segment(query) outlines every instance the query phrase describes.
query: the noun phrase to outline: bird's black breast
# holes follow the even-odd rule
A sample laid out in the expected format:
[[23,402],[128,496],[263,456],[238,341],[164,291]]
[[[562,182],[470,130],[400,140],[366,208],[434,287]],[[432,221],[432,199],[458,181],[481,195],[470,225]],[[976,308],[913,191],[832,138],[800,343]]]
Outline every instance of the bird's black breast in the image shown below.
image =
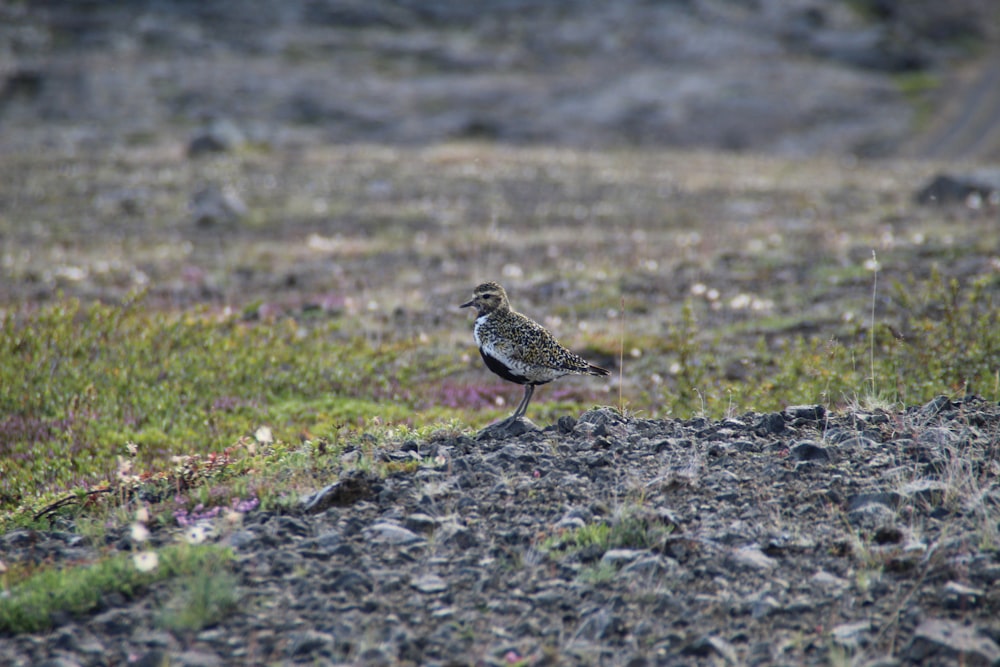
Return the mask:
[[516,373],[501,361],[485,352],[482,348],[480,353],[487,367],[493,372],[505,380],[519,384],[544,384],[547,382],[534,382],[530,381],[524,376]]

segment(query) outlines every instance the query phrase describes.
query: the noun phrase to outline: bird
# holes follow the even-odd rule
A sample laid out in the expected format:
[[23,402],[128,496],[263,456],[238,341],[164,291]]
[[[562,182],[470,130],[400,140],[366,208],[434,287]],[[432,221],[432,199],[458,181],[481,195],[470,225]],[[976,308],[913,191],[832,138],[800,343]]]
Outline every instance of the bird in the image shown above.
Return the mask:
[[548,330],[528,317],[511,309],[506,291],[499,283],[490,281],[480,284],[473,290],[473,299],[461,305],[460,308],[474,307],[477,312],[473,334],[487,368],[505,380],[525,386],[524,396],[513,414],[502,423],[513,422],[523,417],[537,385],[545,384],[568,374],[585,374],[597,376],[609,376],[611,372],[593,364],[562,346]]

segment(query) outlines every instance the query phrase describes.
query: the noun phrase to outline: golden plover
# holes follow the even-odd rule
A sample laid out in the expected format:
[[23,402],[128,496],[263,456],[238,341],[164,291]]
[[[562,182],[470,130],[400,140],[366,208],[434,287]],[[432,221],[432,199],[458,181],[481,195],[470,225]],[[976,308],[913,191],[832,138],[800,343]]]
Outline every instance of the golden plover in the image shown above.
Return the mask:
[[475,307],[478,313],[474,327],[474,336],[483,360],[489,369],[506,380],[525,386],[524,398],[507,421],[517,420],[524,415],[533,394],[535,386],[546,383],[568,374],[588,374],[598,376],[609,376],[610,371],[588,363],[585,359],[563,347],[548,330],[526,316],[511,309],[506,292],[497,282],[487,282],[475,287],[472,300],[459,307]]

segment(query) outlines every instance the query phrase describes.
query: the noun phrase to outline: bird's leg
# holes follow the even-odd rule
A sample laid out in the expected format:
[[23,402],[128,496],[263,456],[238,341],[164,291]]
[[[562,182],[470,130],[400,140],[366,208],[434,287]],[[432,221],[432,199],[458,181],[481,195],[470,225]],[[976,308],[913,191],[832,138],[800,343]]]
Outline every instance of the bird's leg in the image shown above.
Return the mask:
[[510,417],[510,421],[515,421],[524,415],[533,394],[535,387],[533,384],[526,384],[524,396],[521,402],[515,411]]

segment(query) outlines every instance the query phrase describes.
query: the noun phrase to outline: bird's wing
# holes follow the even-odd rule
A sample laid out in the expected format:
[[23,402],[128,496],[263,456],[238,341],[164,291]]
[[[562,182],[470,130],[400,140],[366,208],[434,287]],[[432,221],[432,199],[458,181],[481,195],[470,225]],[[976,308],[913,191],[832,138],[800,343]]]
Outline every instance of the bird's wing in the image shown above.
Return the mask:
[[585,372],[589,365],[584,359],[562,346],[548,330],[533,321],[528,320],[529,325],[525,329],[526,333],[525,340],[516,352],[517,358],[536,365],[561,371],[574,372]]

